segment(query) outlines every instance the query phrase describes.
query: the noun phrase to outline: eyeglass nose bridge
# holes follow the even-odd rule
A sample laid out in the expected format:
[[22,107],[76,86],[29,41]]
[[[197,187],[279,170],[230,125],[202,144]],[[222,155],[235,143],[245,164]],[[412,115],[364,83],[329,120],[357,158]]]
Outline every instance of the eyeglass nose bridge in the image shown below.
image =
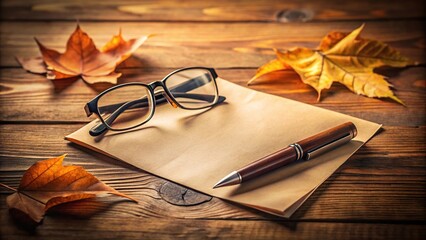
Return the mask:
[[148,84],[148,86],[153,90],[154,90],[158,87],[162,87],[164,90],[165,86],[164,83],[161,81],[155,81]]
[[172,98],[166,89],[166,87],[162,81],[154,81],[148,85],[151,89],[155,100],[155,90],[157,87],[161,87],[163,89],[162,94],[165,99],[166,99],[169,104],[175,108],[178,108],[178,106],[177,104]]

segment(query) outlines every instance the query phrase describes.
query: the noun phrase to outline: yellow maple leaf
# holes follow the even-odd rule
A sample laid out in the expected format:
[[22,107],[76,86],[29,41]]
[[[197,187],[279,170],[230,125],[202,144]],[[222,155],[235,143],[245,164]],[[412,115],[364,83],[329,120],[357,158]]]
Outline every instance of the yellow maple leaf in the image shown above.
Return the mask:
[[[399,52],[383,42],[361,38],[359,35],[365,25],[363,25],[350,33],[332,32],[325,36],[317,49],[311,49],[299,47],[284,51],[275,50],[277,58],[259,68],[257,73],[249,82],[249,84],[262,75],[274,71],[291,68],[299,74],[303,82],[313,87],[318,93],[318,99],[319,101],[322,89],[329,89],[333,82],[339,82],[343,84],[352,91],[358,94],[370,97],[388,97],[403,105],[403,101],[396,97],[391,89],[391,84],[387,82],[384,76],[373,72],[374,68],[382,66],[405,67],[411,63],[409,59],[402,56]],[[282,68],[277,62],[281,62]]]

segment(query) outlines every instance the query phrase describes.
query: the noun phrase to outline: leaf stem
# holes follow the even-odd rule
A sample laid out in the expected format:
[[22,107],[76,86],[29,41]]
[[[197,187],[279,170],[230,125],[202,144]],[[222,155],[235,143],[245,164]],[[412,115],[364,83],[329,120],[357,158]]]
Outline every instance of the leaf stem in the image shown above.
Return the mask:
[[0,183],[0,186],[7,189],[11,190],[18,193],[19,194],[25,195],[27,197],[31,199],[44,205],[45,205],[47,204],[31,196],[30,195],[23,192],[19,191],[15,188],[14,188],[2,183]]
[[17,192],[20,194],[24,195],[29,198],[35,201],[44,205],[45,205],[47,204],[39,200],[24,192]]
[[0,183],[0,186],[13,191],[17,192],[18,190],[14,188],[9,186],[2,183]]

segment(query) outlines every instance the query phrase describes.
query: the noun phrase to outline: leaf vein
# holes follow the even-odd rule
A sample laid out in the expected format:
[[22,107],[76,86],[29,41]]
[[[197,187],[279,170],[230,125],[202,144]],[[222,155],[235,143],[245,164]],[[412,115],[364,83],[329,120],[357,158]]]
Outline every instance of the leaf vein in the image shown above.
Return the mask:
[[55,165],[56,165],[57,162],[62,160],[61,156],[60,158],[59,156],[56,161],[52,162],[54,163],[52,164],[47,168],[43,171],[31,181],[31,182],[24,186],[19,186],[18,189],[19,190],[23,189],[24,191],[26,186],[27,187],[33,183],[35,181],[41,176],[49,170]]

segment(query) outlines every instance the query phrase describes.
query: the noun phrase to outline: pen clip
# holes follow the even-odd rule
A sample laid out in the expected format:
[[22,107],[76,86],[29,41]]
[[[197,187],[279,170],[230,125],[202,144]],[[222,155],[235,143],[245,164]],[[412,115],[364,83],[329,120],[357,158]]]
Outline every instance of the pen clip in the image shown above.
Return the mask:
[[306,153],[305,161],[309,160],[318,156],[333,149],[350,141],[350,140],[355,136],[351,133],[324,145],[317,148]]

